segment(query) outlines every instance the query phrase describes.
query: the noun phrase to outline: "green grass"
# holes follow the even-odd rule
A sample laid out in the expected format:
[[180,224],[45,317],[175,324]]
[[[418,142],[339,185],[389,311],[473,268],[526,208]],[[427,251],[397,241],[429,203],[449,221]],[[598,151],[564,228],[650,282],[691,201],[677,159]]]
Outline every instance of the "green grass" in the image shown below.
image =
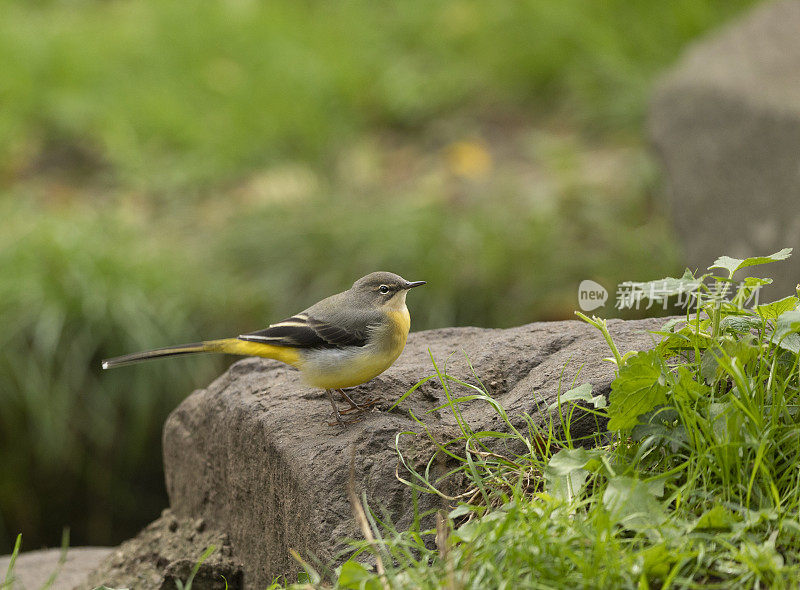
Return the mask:
[[[415,466],[399,452],[401,477],[418,493],[436,493],[451,504],[449,514],[439,513],[435,528],[421,529],[419,518],[408,531],[398,531],[389,520],[370,512],[365,496],[353,502],[371,514],[363,527],[365,540],[352,542],[356,553],[335,571],[302,560],[308,582],[349,589],[414,588],[794,588],[800,571],[800,484],[795,466],[800,447],[800,296],[754,307],[743,304],[762,279],[748,279],[728,301],[715,293],[741,268],[787,258],[789,249],[768,257],[743,260],[722,257],[712,266],[725,272],[665,280],[673,295],[700,283],[696,307],[682,320],[667,323],[654,350],[618,352],[601,319],[582,317],[607,335],[618,370],[609,399],[593,397],[587,384],[563,393],[543,427],[525,415],[522,429],[482,387],[435,369],[441,384],[462,435],[443,444],[427,434],[421,418],[419,431],[402,433],[397,436],[428,436],[438,449],[425,466]],[[478,432],[461,418],[460,407],[466,403],[487,403],[502,417],[503,432]],[[608,420],[608,430],[578,442],[566,436],[578,402],[589,413]],[[464,480],[466,491],[455,497],[444,493],[446,479]],[[451,470],[435,479],[428,469],[446,458]],[[373,554],[380,571],[363,565],[363,553]]]
[[[165,249],[163,236],[156,245],[114,214],[59,211],[58,215],[44,215],[35,207],[3,201],[1,215],[16,222],[0,235],[0,326],[2,411],[0,415],[0,457],[5,475],[0,480],[1,529],[28,531],[31,546],[58,544],[56,523],[73,525],[74,538],[85,544],[89,538],[112,540],[118,528],[129,529],[141,524],[141,514],[156,518],[165,503],[159,441],[164,417],[194,385],[209,380],[222,366],[213,360],[150,365],[146,371],[100,372],[99,363],[104,356],[148,347],[177,338],[195,340],[228,321],[233,328],[259,302],[244,289],[234,303],[227,293],[208,289],[190,277],[203,271],[202,261],[190,253]],[[203,307],[203,314],[191,312]]]
[[[47,590],[53,586],[57,580],[65,563],[66,563],[70,540],[69,529],[65,528],[62,532],[60,551],[59,558],[51,573],[39,590]],[[8,567],[4,578],[0,583],[0,590],[12,590],[17,586],[17,578],[15,573],[16,561],[20,553],[22,545],[22,533],[17,535],[11,554]]]
[[18,534],[14,543],[13,549],[10,555],[9,565],[3,579],[2,583],[0,583],[0,589],[9,590],[13,585],[15,578],[14,570],[16,561],[21,547],[22,535]]
[[[205,550],[201,556],[192,568],[188,577],[185,583],[179,579],[175,581],[178,590],[192,590],[193,582],[203,562],[215,552],[217,548],[213,545],[209,545]],[[224,580],[224,576],[220,576],[223,578],[225,584],[225,588],[227,588],[227,580]]]

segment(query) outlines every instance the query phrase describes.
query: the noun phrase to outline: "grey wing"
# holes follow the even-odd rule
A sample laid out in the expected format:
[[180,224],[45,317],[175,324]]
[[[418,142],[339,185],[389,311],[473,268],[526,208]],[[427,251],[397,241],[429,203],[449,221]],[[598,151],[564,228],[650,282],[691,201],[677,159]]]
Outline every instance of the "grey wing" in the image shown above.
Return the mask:
[[334,348],[346,346],[364,346],[367,341],[367,332],[366,327],[362,330],[346,327],[337,322],[324,321],[310,316],[306,311],[272,325],[265,329],[255,332],[238,336],[240,340],[260,342],[282,346],[305,348]]

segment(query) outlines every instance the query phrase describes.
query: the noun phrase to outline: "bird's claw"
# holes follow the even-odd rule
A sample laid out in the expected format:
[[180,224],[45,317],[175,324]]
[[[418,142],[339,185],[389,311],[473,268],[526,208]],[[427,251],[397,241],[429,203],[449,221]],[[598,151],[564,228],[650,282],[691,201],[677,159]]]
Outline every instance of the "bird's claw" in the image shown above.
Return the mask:
[[337,390],[348,403],[350,407],[344,410],[340,410],[333,399],[332,390],[325,390],[330,402],[337,422],[327,422],[331,426],[339,425],[344,428],[348,424],[359,421],[359,418],[352,419],[345,421],[341,416],[355,412],[362,412],[367,410],[374,406],[377,400],[371,399],[360,405],[354,402],[342,389]]
[[354,402],[349,405],[351,406],[344,410],[339,410],[340,414],[349,414],[355,412],[367,411],[374,407],[378,403],[377,399],[372,398],[366,401],[361,404],[354,403]]

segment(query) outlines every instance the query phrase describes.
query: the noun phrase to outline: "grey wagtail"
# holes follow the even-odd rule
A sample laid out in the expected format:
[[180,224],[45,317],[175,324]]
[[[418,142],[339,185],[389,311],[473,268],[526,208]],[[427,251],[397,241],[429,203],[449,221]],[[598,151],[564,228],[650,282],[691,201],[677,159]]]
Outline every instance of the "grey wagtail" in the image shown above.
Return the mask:
[[296,315],[256,332],[228,338],[162,348],[120,356],[102,361],[102,368],[106,369],[161,357],[209,352],[262,357],[279,360],[298,369],[305,382],[314,387],[324,389],[332,405],[338,424],[344,424],[331,392],[336,389],[352,406],[343,412],[366,409],[351,400],[343,390],[369,381],[390,367],[403,351],[410,328],[410,315],[406,305],[406,296],[409,289],[426,284],[422,281],[410,282],[395,274],[387,272],[374,272],[357,280],[350,289],[324,299]]

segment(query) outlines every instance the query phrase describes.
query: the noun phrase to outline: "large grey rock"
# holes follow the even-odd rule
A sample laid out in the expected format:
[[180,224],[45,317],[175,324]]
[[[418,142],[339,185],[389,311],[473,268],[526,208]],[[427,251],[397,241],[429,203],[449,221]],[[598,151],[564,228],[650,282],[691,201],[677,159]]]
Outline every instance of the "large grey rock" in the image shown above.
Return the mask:
[[664,165],[672,216],[686,248],[687,264],[705,269],[719,254],[741,257],[767,254],[788,246],[796,248],[793,260],[769,267],[765,272],[777,279],[769,293],[773,296],[791,295],[800,277],[800,147],[800,0],[763,3],[743,18],[691,46],[679,62],[658,84],[650,108],[649,132]]
[[[279,574],[294,580],[299,568],[288,550],[330,561],[343,549],[343,537],[360,537],[347,496],[351,450],[354,454],[356,488],[366,493],[372,508],[383,507],[402,528],[412,519],[411,493],[394,475],[398,464],[394,438],[402,431],[422,429],[409,417],[409,410],[425,421],[437,438],[448,439],[456,434],[454,418],[448,410],[425,413],[446,401],[442,386],[434,379],[424,384],[394,411],[370,411],[346,429],[330,424],[331,409],[326,396],[303,385],[296,371],[273,361],[252,358],[239,361],[206,389],[192,393],[170,416],[164,428],[164,461],[171,508],[179,518],[203,518],[210,527],[228,533],[235,557],[243,562],[245,588],[264,588]],[[395,365],[382,375],[352,392],[356,400],[379,396],[385,409],[419,380],[433,372],[430,356],[449,374],[471,382],[481,381],[512,416],[528,412],[542,424],[547,416],[538,411],[576,383],[591,382],[596,392],[608,392],[615,367],[602,359],[610,354],[600,332],[578,321],[531,324],[511,329],[452,328],[411,334],[406,350]],[[610,329],[622,351],[646,349],[652,345],[652,336],[645,331],[660,328],[664,319],[609,322]],[[498,429],[502,423],[485,402],[472,402],[464,405],[463,416],[476,429]],[[433,453],[422,437],[401,436],[401,446],[415,462],[425,462]],[[586,434],[596,429],[594,420],[578,420],[572,435]],[[421,509],[441,506],[438,497],[422,494]],[[464,355],[468,357],[476,373],[473,377]],[[466,390],[453,384],[454,391],[462,395]]]
[[[15,564],[13,577],[14,581],[13,588],[22,589],[36,589],[43,588],[51,577],[56,574],[54,582],[48,587],[52,590],[70,590],[74,587],[84,589],[92,587],[87,580],[88,574],[97,567],[104,558],[112,552],[112,548],[98,547],[77,547],[68,549],[64,562],[60,563],[62,553],[60,549],[47,549],[25,552],[18,555]],[[0,583],[4,580],[10,561],[10,555],[0,556]]]

